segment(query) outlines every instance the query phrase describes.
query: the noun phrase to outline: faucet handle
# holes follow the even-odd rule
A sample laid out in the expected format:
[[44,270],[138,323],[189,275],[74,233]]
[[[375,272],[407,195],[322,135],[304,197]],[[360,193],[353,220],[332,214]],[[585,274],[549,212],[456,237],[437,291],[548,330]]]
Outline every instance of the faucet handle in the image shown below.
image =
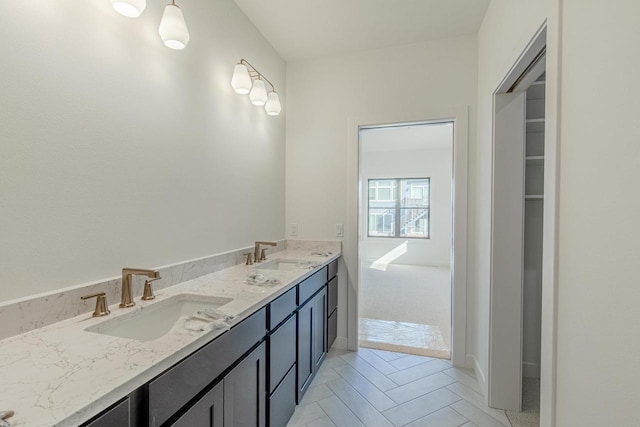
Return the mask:
[[260,261],[262,261],[266,260],[266,250],[269,248],[262,248],[261,251],[260,257]]
[[99,317],[108,315],[110,312],[108,308],[106,295],[105,291],[93,294],[80,297],[84,300],[91,298],[96,297],[96,305],[94,310],[93,317]]
[[145,301],[150,300],[152,300],[156,297],[153,293],[152,286],[152,282],[161,279],[161,277],[155,277],[157,278],[153,278],[145,280],[143,295],[141,299]]
[[254,255],[251,252],[245,253],[242,255],[246,257],[246,260],[245,265],[251,265],[253,264],[252,255]]

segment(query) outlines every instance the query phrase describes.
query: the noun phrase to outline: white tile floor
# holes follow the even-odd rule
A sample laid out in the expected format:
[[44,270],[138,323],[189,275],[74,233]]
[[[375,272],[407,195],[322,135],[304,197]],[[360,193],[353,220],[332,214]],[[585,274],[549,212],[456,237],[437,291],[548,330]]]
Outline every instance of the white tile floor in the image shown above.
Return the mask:
[[331,350],[287,427],[387,427],[400,426],[423,427],[503,427],[511,425],[504,412],[486,406],[473,372],[465,369],[453,368],[450,361],[386,351],[361,348],[359,353]]

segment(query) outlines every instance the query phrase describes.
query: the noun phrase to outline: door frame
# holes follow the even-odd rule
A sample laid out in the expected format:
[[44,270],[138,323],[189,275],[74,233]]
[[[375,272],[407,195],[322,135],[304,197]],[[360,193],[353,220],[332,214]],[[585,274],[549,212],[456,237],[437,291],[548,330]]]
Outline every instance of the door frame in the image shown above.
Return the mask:
[[[507,91],[532,61],[542,47],[546,45],[545,140],[544,195],[543,220],[544,224],[543,237],[541,339],[540,380],[540,427],[555,427],[556,396],[557,310],[558,233],[559,181],[559,146],[560,124],[559,118],[560,54],[560,34],[558,26],[560,10],[554,10],[549,21],[545,20],[494,91],[494,104],[496,96]],[[487,373],[488,383],[492,382],[493,374],[490,368]],[[492,363],[491,349],[489,355],[489,367]],[[495,114],[493,118],[495,143]],[[492,224],[491,238],[493,246],[493,224]],[[492,329],[490,324],[489,334],[491,339]],[[492,177],[492,202],[493,198],[493,175]],[[493,272],[493,256],[490,266]],[[493,283],[491,283],[491,294],[493,294]],[[492,305],[490,312],[494,310]]]
[[467,260],[468,143],[469,135],[469,106],[462,106],[401,113],[393,111],[384,113],[350,117],[347,121],[347,180],[348,184],[346,205],[347,209],[347,223],[345,229],[344,256],[348,279],[347,348],[356,351],[359,345],[359,303],[360,281],[359,243],[363,227],[360,220],[360,187],[359,178],[360,142],[359,138],[361,128],[408,123],[454,122],[452,194],[452,258],[451,262],[452,288],[452,320],[451,359],[454,366],[462,367],[466,365],[466,326]]

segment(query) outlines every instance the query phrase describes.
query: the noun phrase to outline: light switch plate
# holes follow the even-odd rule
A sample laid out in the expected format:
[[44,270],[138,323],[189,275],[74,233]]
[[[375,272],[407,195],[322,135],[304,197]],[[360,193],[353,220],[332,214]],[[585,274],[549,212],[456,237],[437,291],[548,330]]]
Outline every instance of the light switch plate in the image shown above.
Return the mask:
[[290,235],[293,236],[297,236],[298,234],[298,224],[296,223],[292,223],[291,226]]
[[344,233],[344,228],[343,224],[337,224],[336,223],[335,228],[336,237],[343,237]]

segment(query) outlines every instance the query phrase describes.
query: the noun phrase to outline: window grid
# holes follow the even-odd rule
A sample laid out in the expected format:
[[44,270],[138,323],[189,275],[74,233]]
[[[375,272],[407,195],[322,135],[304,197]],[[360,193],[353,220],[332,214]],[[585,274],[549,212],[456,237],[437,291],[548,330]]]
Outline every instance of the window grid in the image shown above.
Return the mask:
[[430,239],[430,178],[394,178],[392,179],[368,179],[368,222],[367,233],[368,237],[414,238],[419,239]]

